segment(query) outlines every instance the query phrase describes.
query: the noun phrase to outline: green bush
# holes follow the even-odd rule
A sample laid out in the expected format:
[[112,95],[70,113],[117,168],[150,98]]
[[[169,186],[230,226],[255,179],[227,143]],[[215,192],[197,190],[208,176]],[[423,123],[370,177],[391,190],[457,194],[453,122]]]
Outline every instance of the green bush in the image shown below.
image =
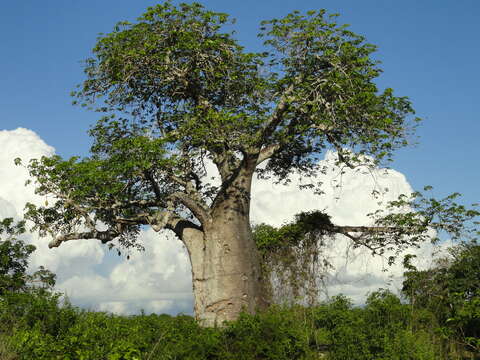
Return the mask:
[[[365,308],[353,307],[349,299],[340,295],[327,304],[311,308],[293,307],[274,307],[256,315],[243,314],[237,321],[229,323],[223,328],[202,329],[192,317],[183,315],[175,317],[164,315],[153,315],[121,316],[100,312],[84,311],[60,302],[57,295],[35,294],[14,297],[2,302],[1,317],[9,319],[11,330],[0,334],[0,351],[11,354],[11,359],[82,359],[133,360],[137,359],[186,360],[248,360],[252,359],[305,360],[321,359],[321,353],[327,353],[326,358],[333,360],[415,360],[452,359],[455,357],[442,356],[433,332],[413,326],[411,307],[401,303],[397,297],[387,291],[380,291],[370,295]],[[21,300],[13,303],[13,299]]]
[[315,314],[315,327],[326,330],[326,339],[329,346],[329,359],[335,360],[346,359],[356,360],[357,359],[372,359],[369,349],[367,338],[367,334],[365,332],[366,326],[361,309],[353,308],[350,300],[343,296],[336,296],[328,305],[318,307]]
[[272,307],[268,311],[254,316],[250,315],[244,314],[236,321],[231,323],[222,331],[223,346],[221,359],[277,359],[281,360],[298,359],[304,359],[311,353],[310,348],[310,338],[308,328],[299,320],[299,312],[294,308],[289,309],[281,307]]

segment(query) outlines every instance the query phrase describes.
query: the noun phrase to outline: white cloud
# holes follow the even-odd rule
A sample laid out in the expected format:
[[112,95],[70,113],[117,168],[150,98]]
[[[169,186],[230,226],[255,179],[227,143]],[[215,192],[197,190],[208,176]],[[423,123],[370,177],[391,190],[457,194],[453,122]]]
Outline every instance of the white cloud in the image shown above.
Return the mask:
[[[318,195],[312,190],[299,191],[298,187],[306,182],[299,175],[292,175],[290,183],[286,186],[263,180],[255,180],[253,184],[251,214],[254,222],[279,226],[293,220],[295,214],[315,210],[323,210],[331,216],[332,222],[338,225],[368,225],[372,220],[366,215],[386,206],[388,202],[397,199],[399,195],[412,193],[412,189],[404,175],[392,169],[378,169],[371,171],[364,167],[354,169],[346,168],[340,169],[335,166],[336,154],[328,151],[322,163],[327,169],[326,174],[321,174],[314,180],[323,184],[322,188],[323,194]],[[330,261],[334,269],[328,276],[326,293],[330,296],[342,293],[352,298],[355,303],[359,304],[363,302],[367,293],[383,288],[389,288],[396,293],[401,287],[403,270],[400,260],[392,266],[388,265],[386,258],[394,253],[386,253],[385,257],[375,256],[366,248],[353,248],[350,240],[342,236],[337,236],[325,250],[324,256]],[[410,249],[404,253],[416,254],[417,258],[413,263],[421,268],[425,268],[431,265],[431,254],[438,248],[429,243],[425,243],[418,249]]]
[[[89,278],[81,277],[73,277],[60,284],[59,288],[66,292],[70,298],[88,302],[96,301],[101,309],[106,309],[112,301],[116,303],[116,307],[123,306],[128,313],[137,312],[142,308],[146,310],[157,308],[161,305],[168,308],[169,303],[174,310],[177,301],[181,304],[188,303],[192,306],[192,296],[191,275],[188,256],[181,243],[175,239],[172,233],[167,232],[159,234],[150,229],[142,232],[139,241],[145,246],[145,252],[135,252],[131,254],[130,260],[126,260],[114,266],[107,276],[102,277],[92,273]],[[100,284],[92,288],[91,284]],[[186,311],[182,307],[180,311]]]
[[[34,194],[34,185],[25,186],[25,182],[29,177],[27,169],[23,166],[15,166],[14,159],[18,157],[22,159],[24,165],[31,159],[54,154],[54,148],[48,145],[36,134],[30,130],[22,128],[10,131],[4,130],[0,132],[0,147],[2,151],[0,155],[0,201],[2,217],[13,217],[18,219],[22,217],[25,204],[29,202],[38,204],[45,201],[41,196]],[[30,261],[32,269],[42,265],[57,273],[60,279],[67,278],[77,273],[81,273],[102,261],[104,254],[104,250],[98,243],[87,241],[75,244],[66,244],[57,250],[53,251],[48,248],[46,239],[40,239],[33,234],[25,236],[25,240],[35,245],[37,249]]]
[[[401,193],[410,194],[412,190],[402,173],[389,169],[379,169],[375,171],[369,171],[364,167],[359,167],[355,169],[345,168],[339,169],[334,165],[336,154],[328,151],[321,165],[327,168],[326,174],[320,174],[314,181],[322,183],[323,195],[316,195],[313,190],[298,190],[299,185],[306,184],[306,180],[295,174],[291,176],[291,182],[286,186],[266,180],[254,180],[252,194],[252,207],[251,211],[252,219],[256,222],[263,222],[277,226],[293,219],[294,214],[304,211],[319,210],[324,210],[332,216],[332,221],[339,225],[359,225],[364,224],[369,220],[366,215],[387,202],[397,198]],[[375,199],[372,194],[373,190],[379,193]]]
[[2,151],[0,153],[0,199],[7,201],[13,206],[16,213],[18,214],[22,212],[26,201],[37,202],[41,201],[40,197],[34,195],[32,186],[24,187],[25,182],[28,178],[27,170],[23,167],[14,165],[14,159],[18,157],[22,159],[26,162],[33,158],[38,158],[44,155],[50,155],[54,153],[54,149],[41,140],[32,130],[21,128],[12,131],[0,130],[0,142]]
[[16,215],[16,211],[14,207],[11,203],[6,200],[2,198],[0,198],[0,219],[1,219],[8,217],[12,217],[15,213]]
[[[46,239],[40,239],[35,235],[26,235],[26,240],[36,245],[37,249],[31,260],[32,268],[43,265],[58,274],[58,290],[65,291],[74,304],[94,309],[123,313],[138,313],[142,308],[147,312],[191,313],[193,303],[190,267],[187,254],[181,243],[169,232],[155,233],[151,229],[142,232],[140,239],[145,247],[145,252],[131,254],[130,260],[119,258],[96,241],[78,241],[67,243],[56,249],[48,249]],[[252,220],[257,223],[264,222],[278,226],[293,219],[294,213],[317,209],[326,210],[337,224],[351,225],[364,224],[367,220],[366,214],[402,193],[412,192],[410,186],[402,174],[393,170],[385,170],[369,173],[361,169],[356,170],[346,169],[343,174],[333,167],[318,179],[324,183],[324,195],[315,195],[311,190],[299,191],[298,186],[302,180],[297,176],[292,176],[292,181],[288,186],[276,185],[267,180],[255,180],[252,195]],[[10,131],[0,131],[0,146],[3,151],[0,155],[0,217],[12,216],[20,218],[26,201],[38,203],[46,200],[34,194],[32,186],[24,187],[28,174],[25,168],[13,165],[13,159],[19,157],[25,160],[53,154],[55,150],[46,144],[32,131],[22,128]],[[398,265],[388,273],[382,272],[386,265],[381,258],[373,258],[365,251],[351,250],[347,258],[348,240],[338,239],[327,255],[332,259],[337,270],[331,280],[330,294],[342,292],[360,302],[364,297],[366,291],[384,287],[393,275],[393,285],[398,286],[401,269]],[[416,253],[425,253],[428,259],[432,245],[427,245]],[[334,153],[327,153],[324,164],[332,164]],[[378,199],[371,196],[373,189],[383,194]],[[341,183],[341,187],[334,187]]]

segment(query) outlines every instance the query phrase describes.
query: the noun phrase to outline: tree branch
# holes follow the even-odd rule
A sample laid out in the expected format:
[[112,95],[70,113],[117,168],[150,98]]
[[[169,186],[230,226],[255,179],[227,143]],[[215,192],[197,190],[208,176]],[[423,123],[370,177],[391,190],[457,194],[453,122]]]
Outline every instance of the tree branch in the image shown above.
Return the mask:
[[274,155],[280,148],[281,147],[280,144],[273,144],[262,149],[259,154],[257,161],[257,166]]
[[154,178],[151,172],[145,169],[144,174],[146,178],[150,183],[152,187],[155,194],[157,200],[160,201],[162,197],[158,184]]
[[166,211],[161,211],[147,217],[147,223],[152,226],[152,229],[157,232],[163,229],[168,229],[173,231],[181,241],[185,242],[184,235],[184,229],[194,229],[199,231],[203,231],[202,227],[182,218],[173,212],[168,210]]
[[[129,200],[131,201],[123,202],[116,202],[112,205],[110,207],[111,209],[126,208],[134,206],[139,207],[150,207],[159,206],[159,205],[158,201],[146,200]],[[101,207],[94,207],[92,208],[99,209],[103,209],[109,206],[103,206]]]
[[113,240],[121,234],[117,232],[110,230],[104,231],[92,230],[94,231],[84,232],[72,233],[61,235],[56,237],[48,243],[49,248],[58,247],[64,242],[73,240],[94,239],[100,240],[103,244]]
[[68,197],[64,197],[65,201],[65,205],[71,206],[82,215],[85,221],[85,225],[92,230],[95,230],[95,224],[92,218],[91,218],[88,210],[81,207]]
[[398,232],[402,230],[401,228],[397,227],[386,227],[364,226],[340,226],[334,225],[329,228],[330,231],[344,234],[352,232],[382,234],[389,233],[387,234]]
[[191,197],[187,194],[182,192],[175,192],[168,197],[173,200],[177,200],[185,206],[195,215],[202,225],[205,225],[211,218],[209,211],[207,207],[203,205],[199,199],[195,199]]
[[291,84],[285,91],[280,100],[274,112],[271,116],[267,121],[265,126],[263,128],[261,135],[262,143],[272,135],[276,128],[281,122],[283,118],[284,113],[288,110],[288,103],[289,97],[294,90],[295,84]]
[[[356,245],[360,245],[365,247],[372,251],[373,254],[378,253],[378,249],[382,254],[382,250],[389,245],[395,245],[407,244],[411,245],[415,242],[410,242],[407,240],[402,241],[401,239],[402,235],[409,236],[408,229],[399,227],[371,226],[341,226],[331,225],[326,230],[333,233],[343,234],[352,240]],[[385,238],[377,238],[376,241],[370,242],[367,235],[385,235]],[[352,235],[352,233],[361,233],[357,236]]]
[[51,240],[48,248],[59,247],[63,242],[75,240],[95,239],[105,243],[111,241],[120,236],[122,232],[122,225],[150,225],[157,232],[163,229],[168,229],[173,231],[178,236],[181,241],[185,242],[184,230],[191,229],[202,232],[202,227],[182,218],[171,211],[159,211],[152,215],[147,213],[138,214],[133,217],[127,218],[117,217],[112,221],[120,226],[115,230],[99,231],[95,229],[87,232],[77,232],[60,235]]
[[172,175],[168,175],[171,180],[180,185],[184,187],[186,187],[188,182],[182,179],[178,176],[171,174]]
[[347,166],[352,169],[356,167],[344,156],[344,152],[341,146],[337,143],[336,139],[332,135],[327,132],[326,134],[325,134],[329,142],[334,146],[337,151],[337,155],[340,162],[344,163]]

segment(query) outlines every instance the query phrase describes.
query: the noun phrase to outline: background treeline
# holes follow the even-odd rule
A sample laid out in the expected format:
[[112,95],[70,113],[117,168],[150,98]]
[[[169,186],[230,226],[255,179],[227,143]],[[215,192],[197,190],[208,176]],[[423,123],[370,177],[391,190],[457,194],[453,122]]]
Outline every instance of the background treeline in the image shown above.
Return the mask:
[[83,310],[73,306],[60,294],[54,292],[55,275],[43,268],[31,275],[27,275],[28,258],[35,248],[15,238],[24,230],[21,225],[14,225],[9,219],[0,223],[0,235],[4,237],[0,244],[0,360],[27,359],[192,359],[273,359],[277,360],[308,359],[380,359],[385,360],[432,359],[480,359],[480,246],[475,243],[458,245],[451,250],[451,257],[439,260],[435,267],[426,271],[419,271],[412,266],[408,257],[404,263],[406,269],[403,293],[407,303],[402,303],[397,296],[385,289],[370,294],[364,307],[354,307],[349,299],[343,296],[334,297],[330,302],[313,307],[291,306],[285,307],[275,306],[257,316],[245,315],[221,329],[200,328],[191,316],[148,315],[122,316]]

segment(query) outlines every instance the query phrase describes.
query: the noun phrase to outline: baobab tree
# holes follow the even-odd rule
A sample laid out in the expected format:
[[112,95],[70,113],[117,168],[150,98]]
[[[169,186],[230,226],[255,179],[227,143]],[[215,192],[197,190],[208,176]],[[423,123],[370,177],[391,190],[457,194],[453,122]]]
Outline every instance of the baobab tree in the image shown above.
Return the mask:
[[[259,253],[252,236],[249,213],[252,177],[273,177],[283,182],[294,172],[309,176],[322,171],[317,162],[327,149],[337,150],[339,166],[375,165],[391,157],[395,149],[408,145],[417,120],[407,97],[396,97],[391,89],[379,90],[374,81],[381,72],[378,62],[371,58],[375,48],[323,10],[289,14],[284,18],[262,22],[259,36],[264,39],[265,52],[247,52],[227,30],[230,20],[227,14],[208,11],[198,3],[174,5],[168,1],[149,9],[134,23],[120,22],[111,33],[100,36],[84,68],[86,79],[73,94],[76,102],[104,114],[89,132],[93,140],[90,157],[65,159],[55,156],[34,160],[28,165],[39,194],[51,196],[53,200],[43,206],[28,205],[27,215],[41,235],[52,235],[50,247],[57,247],[66,241],[96,239],[106,244],[116,239],[120,246],[134,246],[142,226],[151,226],[154,230],[171,229],[187,248],[191,263],[196,316],[206,327],[236,318],[243,309],[251,313],[266,306]],[[371,248],[411,240],[413,232],[384,219],[378,226],[360,227],[336,226],[328,221],[317,222],[318,233],[341,233]],[[206,161],[215,164],[221,180],[218,186],[206,181]]]

